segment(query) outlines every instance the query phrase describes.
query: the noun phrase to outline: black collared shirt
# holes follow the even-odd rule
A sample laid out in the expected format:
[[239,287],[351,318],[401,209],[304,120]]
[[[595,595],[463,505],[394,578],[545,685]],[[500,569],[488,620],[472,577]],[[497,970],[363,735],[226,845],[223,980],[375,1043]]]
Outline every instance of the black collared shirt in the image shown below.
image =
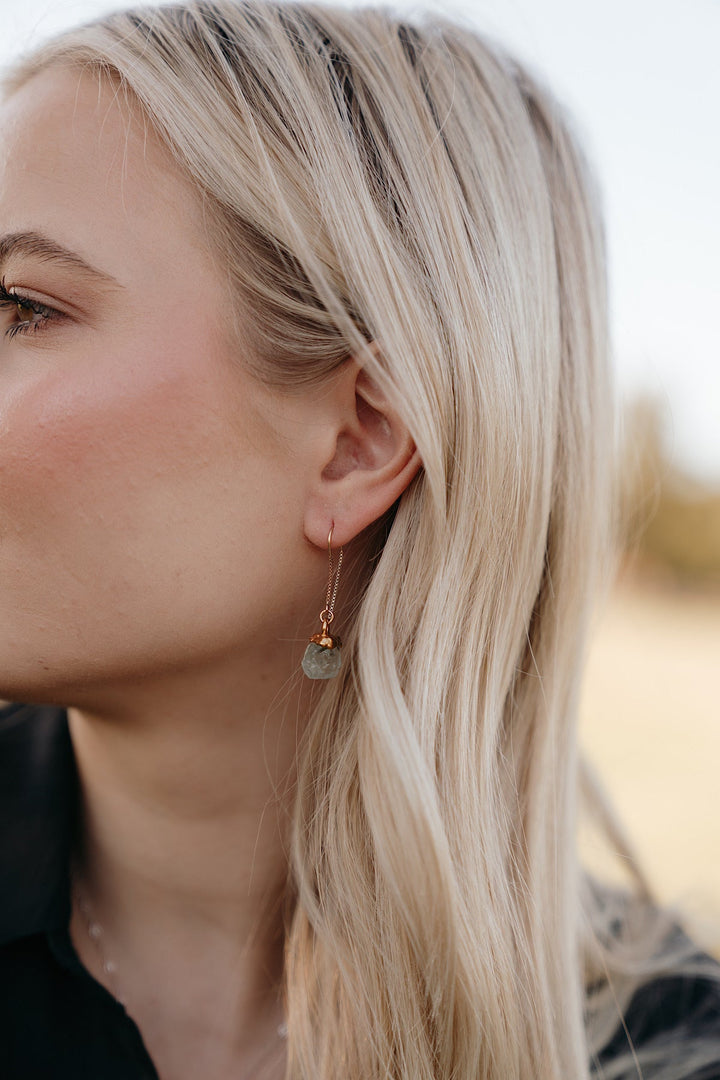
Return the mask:
[[69,872],[70,848],[77,818],[78,782],[66,711],[57,707],[13,704],[0,708],[0,1080],[158,1080],[158,1074],[145,1047],[139,1029],[122,1005],[84,967],[75,950],[68,930],[71,909]]
[[[70,851],[77,822],[78,781],[66,710],[51,706],[12,704],[0,708],[0,1080],[159,1080],[137,1026],[121,1004],[83,966],[73,946],[68,929],[71,910],[69,872]],[[706,980],[671,977],[654,981],[637,992],[624,1019],[636,1045],[677,1030],[680,1038],[713,1033],[720,1042],[720,987]],[[601,1056],[602,1063],[611,1052],[627,1048],[627,1038],[621,1027]],[[720,1065],[688,1074],[688,1080],[720,1080]]]

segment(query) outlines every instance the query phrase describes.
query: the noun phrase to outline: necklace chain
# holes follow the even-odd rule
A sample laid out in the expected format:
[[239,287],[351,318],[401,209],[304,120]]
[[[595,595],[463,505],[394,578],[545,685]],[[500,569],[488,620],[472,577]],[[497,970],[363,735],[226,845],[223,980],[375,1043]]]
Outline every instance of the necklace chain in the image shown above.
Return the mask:
[[[104,933],[102,926],[94,919],[91,910],[79,885],[76,874],[72,871],[71,875],[72,893],[83,918],[89,938],[96,949],[103,971],[111,984],[113,996],[126,1008],[127,1002],[119,991],[117,981],[117,966],[113,961],[107,958],[102,944]],[[260,1066],[275,1048],[277,1044],[274,1039],[268,1046],[253,1066],[252,1072]],[[288,1035],[287,1023],[283,1022],[276,1028],[276,1035],[281,1039],[287,1039]],[[239,1080],[249,1080],[250,1072],[247,1076],[243,1075]]]
[[127,1002],[118,989],[116,975],[116,966],[114,962],[107,959],[102,945],[103,929],[93,916],[76,880],[73,884],[74,897],[83,916],[88,935],[98,954],[103,971],[107,976],[113,987],[113,993],[116,998],[123,1006],[127,1006]]

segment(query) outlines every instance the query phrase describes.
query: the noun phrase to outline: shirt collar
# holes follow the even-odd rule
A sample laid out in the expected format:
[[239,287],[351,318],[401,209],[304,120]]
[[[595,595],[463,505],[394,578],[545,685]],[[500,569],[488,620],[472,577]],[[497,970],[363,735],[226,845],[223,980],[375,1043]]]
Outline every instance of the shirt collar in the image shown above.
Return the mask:
[[70,913],[69,862],[77,812],[79,786],[66,709],[54,706],[23,704],[10,704],[0,709],[0,944],[39,932],[55,930],[67,925]]

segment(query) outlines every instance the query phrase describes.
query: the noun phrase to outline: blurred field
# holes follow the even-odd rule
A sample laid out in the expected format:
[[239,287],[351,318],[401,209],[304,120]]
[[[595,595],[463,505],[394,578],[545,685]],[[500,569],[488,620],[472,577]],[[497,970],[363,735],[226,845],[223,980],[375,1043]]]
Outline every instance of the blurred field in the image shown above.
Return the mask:
[[720,592],[673,588],[640,574],[627,573],[622,576],[596,629],[587,667],[581,707],[580,745],[597,767],[630,835],[639,857],[662,901],[679,901],[701,920],[720,917],[720,706],[717,699],[720,680]]
[[[677,471],[666,448],[667,416],[662,402],[645,398],[628,405],[620,477],[626,558],[607,606],[596,621],[581,699],[580,746],[599,771],[643,867],[662,902],[676,903],[708,933],[712,949],[720,956],[720,493]],[[581,848],[587,861],[620,881],[624,878],[588,829],[581,833]]]

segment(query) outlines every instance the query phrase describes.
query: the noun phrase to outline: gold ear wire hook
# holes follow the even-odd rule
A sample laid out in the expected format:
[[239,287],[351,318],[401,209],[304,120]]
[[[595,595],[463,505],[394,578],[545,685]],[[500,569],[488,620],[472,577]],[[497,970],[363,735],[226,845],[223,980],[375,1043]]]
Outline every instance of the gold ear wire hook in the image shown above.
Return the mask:
[[319,616],[322,624],[322,630],[311,637],[302,660],[302,668],[307,676],[314,679],[335,677],[341,665],[341,639],[337,636],[331,636],[328,632],[329,623],[334,620],[334,608],[343,556],[343,550],[341,546],[333,585],[332,536],[335,528],[333,520],[328,536],[329,574],[326,604]]

